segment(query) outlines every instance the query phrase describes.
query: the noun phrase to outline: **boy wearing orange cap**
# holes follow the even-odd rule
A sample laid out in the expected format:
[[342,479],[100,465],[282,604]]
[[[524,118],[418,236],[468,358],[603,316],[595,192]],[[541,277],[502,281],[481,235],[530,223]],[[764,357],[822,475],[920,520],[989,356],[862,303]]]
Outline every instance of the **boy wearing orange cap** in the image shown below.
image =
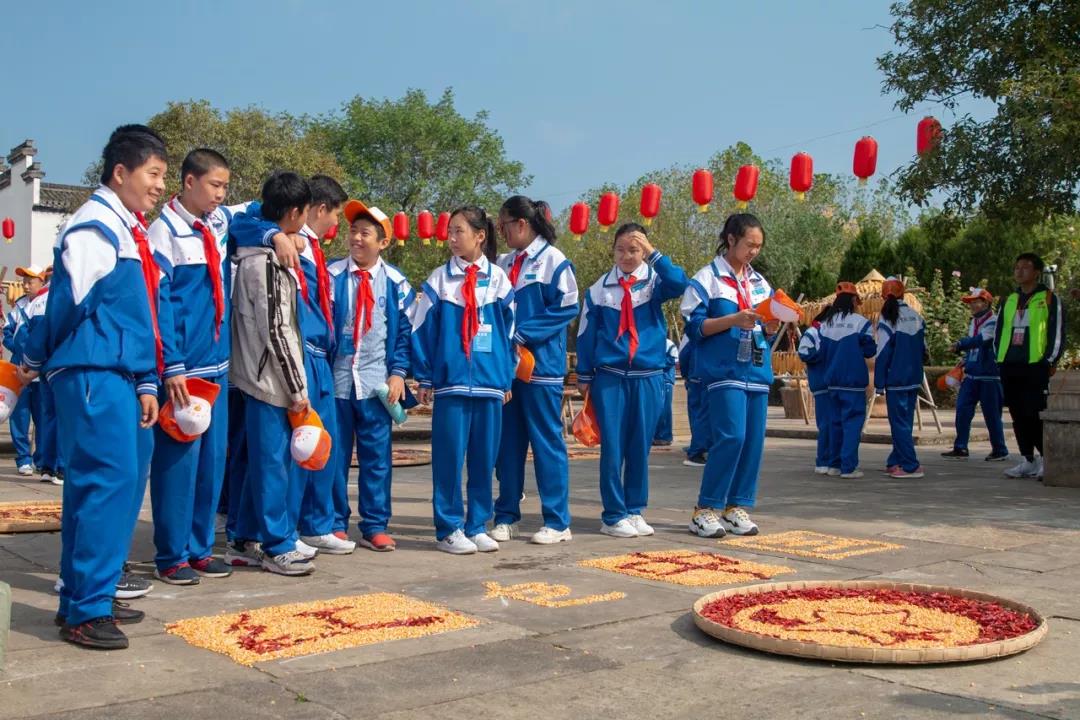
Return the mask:
[[[29,476],[33,474],[35,467],[42,468],[41,455],[41,443],[37,442],[32,455],[29,432],[31,419],[40,439],[39,406],[37,402],[39,382],[35,381],[20,394],[18,402],[9,420],[9,425],[16,456],[16,466],[20,475]],[[18,366],[21,362],[21,345],[28,328],[27,306],[44,286],[44,270],[39,266],[16,267],[15,274],[22,279],[24,294],[15,301],[7,315],[3,331],[3,345],[11,354],[11,362]],[[48,480],[43,476],[42,481]]]
[[411,325],[406,315],[416,296],[402,272],[382,260],[381,254],[391,239],[391,225],[386,215],[376,207],[369,207],[358,200],[348,200],[343,211],[349,224],[349,256],[328,266],[334,289],[334,327],[338,339],[334,365],[334,384],[337,407],[339,454],[335,491],[336,529],[347,529],[350,510],[346,491],[355,441],[359,465],[358,485],[361,545],[376,551],[394,551],[396,544],[386,531],[391,515],[391,416],[378,397],[379,386],[387,385],[387,403],[415,404],[403,383],[410,370],[410,347]]
[[963,353],[964,376],[956,402],[956,437],[952,451],[941,454],[946,458],[965,459],[969,457],[968,444],[971,424],[977,405],[981,405],[983,417],[990,435],[992,451],[985,461],[1005,461],[1009,455],[1005,439],[1002,419],[1003,403],[1003,391],[1000,378],[1000,371],[996,362],[996,318],[992,310],[993,297],[985,288],[972,288],[961,300],[967,304],[972,316],[967,335],[952,345],[953,352]]

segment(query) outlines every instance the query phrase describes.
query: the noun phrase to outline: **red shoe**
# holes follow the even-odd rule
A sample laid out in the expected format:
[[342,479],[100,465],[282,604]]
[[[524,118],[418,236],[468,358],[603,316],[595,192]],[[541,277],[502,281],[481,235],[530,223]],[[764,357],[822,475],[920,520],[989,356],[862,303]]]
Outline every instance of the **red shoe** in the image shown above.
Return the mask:
[[379,552],[388,552],[396,549],[396,543],[388,534],[381,532],[368,535],[362,537],[359,544],[372,550]]
[[891,476],[896,471],[902,468],[898,465],[894,465],[886,467],[881,472],[885,475]]
[[898,479],[919,479],[925,477],[925,473],[921,465],[916,470],[909,472],[904,471],[902,467],[898,466],[890,473],[890,477]]

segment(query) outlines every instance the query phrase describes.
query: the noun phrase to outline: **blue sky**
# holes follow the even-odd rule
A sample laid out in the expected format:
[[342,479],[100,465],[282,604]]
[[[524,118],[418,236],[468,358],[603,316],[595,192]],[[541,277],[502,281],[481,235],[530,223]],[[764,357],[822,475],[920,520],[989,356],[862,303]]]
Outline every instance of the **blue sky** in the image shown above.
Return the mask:
[[853,144],[862,134],[873,134],[880,144],[879,173],[889,173],[911,159],[917,120],[930,111],[947,125],[952,115],[929,105],[899,119],[891,97],[883,96],[875,58],[890,47],[888,0],[836,0],[832,2],[665,2],[587,0],[438,2],[401,0],[395,2],[195,0],[168,3],[56,0],[5,7],[8,66],[1,81],[6,108],[0,120],[0,150],[34,138],[49,181],[77,183],[115,125],[148,119],[169,101],[204,97],[220,108],[255,105],[274,111],[319,114],[334,110],[351,96],[397,97],[413,86],[436,98],[446,86],[454,87],[459,110],[467,116],[486,108],[511,157],[523,161],[535,180],[527,193],[562,208],[584,190],[606,182],[626,183],[651,170],[675,164],[702,164],[716,151],[742,139],[767,157],[788,158],[799,149],[812,153],[817,171],[850,173]]

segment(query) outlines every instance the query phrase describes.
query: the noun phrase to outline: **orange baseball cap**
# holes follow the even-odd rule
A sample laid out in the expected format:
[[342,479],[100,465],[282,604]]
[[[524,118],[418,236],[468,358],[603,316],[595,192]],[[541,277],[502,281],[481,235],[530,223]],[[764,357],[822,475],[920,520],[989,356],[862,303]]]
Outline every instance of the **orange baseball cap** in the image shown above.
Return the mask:
[[989,291],[984,288],[973,288],[969,288],[969,293],[961,298],[962,302],[967,303],[971,303],[979,300],[983,300],[989,304],[993,304],[994,297]]
[[906,290],[904,283],[896,277],[890,277],[882,283],[881,296],[885,298],[894,297],[899,300],[903,300]]
[[362,201],[355,199],[350,199],[344,207],[343,212],[346,219],[350,224],[360,217],[365,216],[382,226],[386,238],[392,238],[393,236],[391,223],[387,215],[377,207],[365,205]]
[[20,277],[29,277],[43,280],[48,271],[40,267],[41,266],[31,264],[31,265],[24,267],[17,267],[15,270],[15,274]]
[[837,284],[836,291],[836,295],[847,294],[858,296],[859,294],[855,284],[847,281],[842,281]]

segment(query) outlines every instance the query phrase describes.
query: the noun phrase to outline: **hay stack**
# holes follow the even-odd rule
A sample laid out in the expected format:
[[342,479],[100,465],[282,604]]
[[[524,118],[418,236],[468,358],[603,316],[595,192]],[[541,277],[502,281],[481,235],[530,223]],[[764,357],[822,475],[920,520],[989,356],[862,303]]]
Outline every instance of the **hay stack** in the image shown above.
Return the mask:
[[[876,322],[884,303],[881,293],[881,289],[886,278],[876,270],[873,270],[855,284],[863,301],[859,313],[872,322]],[[803,321],[808,324],[828,305],[834,301],[836,296],[833,294],[820,300],[803,303],[802,308],[804,312]],[[922,313],[922,306],[917,296],[909,291],[905,295],[904,301],[917,312]]]

